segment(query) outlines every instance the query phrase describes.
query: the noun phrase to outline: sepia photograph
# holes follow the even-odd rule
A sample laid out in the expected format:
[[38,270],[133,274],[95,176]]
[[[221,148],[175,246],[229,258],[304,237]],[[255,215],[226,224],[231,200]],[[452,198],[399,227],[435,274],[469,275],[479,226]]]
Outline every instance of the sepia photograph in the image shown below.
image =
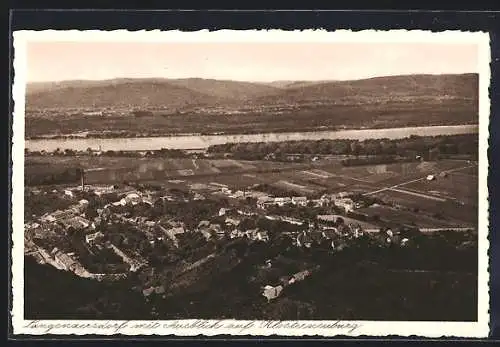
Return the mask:
[[488,192],[486,187],[489,104],[489,37],[486,33],[405,31],[367,32],[275,31],[145,32],[26,31],[14,33],[13,198],[13,321],[18,333],[33,334],[63,333],[211,335],[351,335],[486,336],[488,332]]

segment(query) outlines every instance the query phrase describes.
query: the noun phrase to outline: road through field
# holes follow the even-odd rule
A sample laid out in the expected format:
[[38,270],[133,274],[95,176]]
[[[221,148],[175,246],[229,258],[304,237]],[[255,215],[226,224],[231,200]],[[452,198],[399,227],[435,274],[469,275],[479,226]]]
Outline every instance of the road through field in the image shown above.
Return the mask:
[[[401,187],[408,184],[420,181],[426,179],[427,175],[424,176],[419,178],[404,182],[391,186],[390,186],[370,192],[365,193],[364,195],[371,195],[396,188]],[[449,173],[466,169],[471,168],[477,166],[477,164],[473,165],[470,165],[462,167],[452,169],[444,171],[441,172],[443,173]]]
[[447,200],[442,198],[441,198],[430,195],[419,193],[412,191],[405,190],[396,188],[392,188],[389,190],[393,191],[406,194],[412,195],[428,199],[443,202]]

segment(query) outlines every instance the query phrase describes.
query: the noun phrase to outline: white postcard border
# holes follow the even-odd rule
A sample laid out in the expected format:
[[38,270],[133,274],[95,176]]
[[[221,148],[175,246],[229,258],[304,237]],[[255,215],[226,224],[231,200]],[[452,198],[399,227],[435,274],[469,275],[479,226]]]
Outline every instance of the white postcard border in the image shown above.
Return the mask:
[[[487,151],[488,147],[490,103],[488,92],[490,81],[490,58],[489,35],[483,32],[446,31],[437,33],[419,30],[410,31],[402,30],[379,31],[371,30],[354,32],[347,30],[332,32],[321,30],[288,31],[274,30],[257,30],[235,31],[231,30],[187,32],[175,31],[139,31],[131,32],[126,30],[106,31],[82,31],[72,30],[64,31],[47,30],[43,31],[19,31],[14,33],[14,74],[13,97],[15,102],[13,115],[12,172],[12,286],[13,304],[12,313],[13,334],[43,335],[47,334],[76,335],[96,334],[101,335],[167,335],[190,336],[200,335],[307,336],[385,336],[389,335],[435,337],[487,337],[489,332],[489,310],[488,205],[488,190],[487,186],[488,166]],[[144,321],[33,321],[24,319],[24,233],[24,107],[26,76],[26,45],[28,41],[95,41],[186,42],[370,42],[398,42],[473,43],[478,45],[480,59],[479,152],[479,209],[478,309],[478,322],[401,322],[361,321],[301,321],[293,322],[214,320]]]

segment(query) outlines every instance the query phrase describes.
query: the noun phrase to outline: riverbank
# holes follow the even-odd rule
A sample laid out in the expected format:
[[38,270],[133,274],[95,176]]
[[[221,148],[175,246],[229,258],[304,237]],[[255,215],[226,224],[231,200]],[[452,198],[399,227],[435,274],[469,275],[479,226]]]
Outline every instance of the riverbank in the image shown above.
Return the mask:
[[[26,136],[26,140],[77,139],[103,139],[126,138],[146,138],[169,137],[198,136],[219,136],[250,135],[280,133],[291,133],[290,128],[265,128],[261,129],[249,129],[205,132],[153,132],[155,131],[145,132],[113,131],[83,131],[75,133],[65,134],[49,134]],[[397,124],[376,124],[368,126],[327,126],[307,127],[300,130],[303,133],[310,133],[328,131],[361,130],[370,130],[383,129],[400,128]],[[448,125],[437,122],[428,124],[424,127],[430,127],[474,125],[478,126],[478,123],[473,122],[460,124],[452,124]]]
[[62,150],[67,149],[84,151],[90,148],[95,150],[110,151],[131,150],[142,151],[159,150],[163,148],[185,150],[207,148],[211,146],[229,143],[259,143],[312,140],[335,139],[363,140],[368,139],[398,139],[413,136],[429,136],[475,134],[479,132],[479,126],[475,124],[461,124],[463,125],[389,128],[367,129],[350,129],[334,131],[294,132],[275,132],[271,133],[265,132],[250,134],[196,135],[187,135],[152,137],[127,137],[94,139],[96,138],[76,138],[25,140],[25,148],[31,151],[41,151],[52,152],[58,149]]

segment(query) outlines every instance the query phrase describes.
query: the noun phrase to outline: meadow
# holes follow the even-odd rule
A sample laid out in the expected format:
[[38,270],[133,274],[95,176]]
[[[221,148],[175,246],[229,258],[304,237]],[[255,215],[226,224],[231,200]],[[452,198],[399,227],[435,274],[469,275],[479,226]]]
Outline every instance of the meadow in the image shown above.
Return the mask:
[[[171,186],[188,188],[191,184],[209,184],[213,182],[226,185],[233,190],[244,190],[258,184],[264,184],[293,195],[305,195],[312,196],[325,193],[351,192],[377,198],[398,209],[391,212],[390,218],[406,224],[416,224],[423,227],[472,226],[477,225],[478,186],[477,165],[464,160],[448,160],[348,167],[344,167],[337,161],[323,161],[301,164],[265,161],[245,161],[229,159],[195,159],[185,158],[179,159],[112,157],[59,157],[46,156],[42,157],[26,157],[25,175],[48,173],[75,167],[85,168],[86,172],[86,180],[88,184],[107,183],[119,183],[135,181],[153,182]],[[429,175],[434,175],[435,179],[430,181],[425,178]],[[385,209],[382,214],[387,215]]]

